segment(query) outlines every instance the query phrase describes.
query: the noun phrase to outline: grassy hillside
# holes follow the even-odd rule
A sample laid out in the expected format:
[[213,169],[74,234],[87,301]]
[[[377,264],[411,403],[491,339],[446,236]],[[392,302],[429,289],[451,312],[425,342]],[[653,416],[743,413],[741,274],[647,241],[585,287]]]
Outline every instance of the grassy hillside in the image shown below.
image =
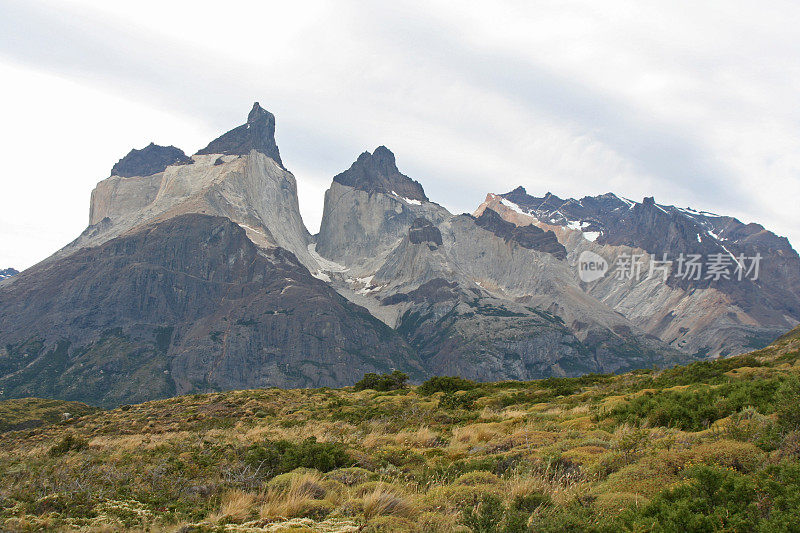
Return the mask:
[[34,428],[63,421],[73,417],[78,417],[99,411],[99,409],[79,402],[75,402],[34,398],[24,398],[4,401],[0,402],[0,433]]
[[[417,387],[380,392],[373,390],[257,390],[189,396],[98,412],[77,413],[46,426],[0,433],[0,530],[82,529],[86,530],[281,531],[510,531],[797,531],[800,514],[800,329],[767,348],[744,356],[661,371],[640,371],[619,376],[591,375],[582,378],[484,384],[442,379]],[[0,402],[0,418],[12,409],[12,402]],[[16,404],[15,420],[42,419],[20,413]],[[41,409],[43,401],[31,402],[31,410]]]

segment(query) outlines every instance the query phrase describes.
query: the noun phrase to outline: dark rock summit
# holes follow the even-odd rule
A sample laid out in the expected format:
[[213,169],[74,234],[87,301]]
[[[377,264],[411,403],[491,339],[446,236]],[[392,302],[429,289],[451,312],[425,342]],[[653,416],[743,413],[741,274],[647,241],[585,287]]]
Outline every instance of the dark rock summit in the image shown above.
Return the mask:
[[275,119],[274,115],[260,106],[256,101],[248,116],[246,123],[231,130],[213,141],[206,147],[197,152],[198,155],[211,154],[238,155],[247,155],[252,149],[271,158],[283,167],[278,147],[275,140]]
[[551,231],[545,231],[534,225],[518,226],[505,220],[497,213],[490,209],[486,209],[475,221],[478,226],[491,232],[509,242],[513,242],[523,247],[548,253],[559,259],[565,259],[567,255],[566,249],[558,240],[555,234]]
[[440,246],[443,244],[442,237],[440,230],[427,219],[420,217],[413,222],[409,230],[409,239],[412,244],[421,244],[426,243],[433,247]]
[[139,176],[149,176],[164,171],[169,165],[190,163],[191,159],[181,150],[173,146],[161,146],[151,143],[141,150],[133,149],[123,158],[114,165],[111,171],[112,176],[128,177]]
[[423,188],[418,182],[399,172],[395,160],[394,154],[384,146],[378,146],[371,155],[369,152],[363,152],[347,171],[341,173],[334,177],[334,182],[369,192],[378,192],[398,196],[409,200],[422,201],[428,201]]

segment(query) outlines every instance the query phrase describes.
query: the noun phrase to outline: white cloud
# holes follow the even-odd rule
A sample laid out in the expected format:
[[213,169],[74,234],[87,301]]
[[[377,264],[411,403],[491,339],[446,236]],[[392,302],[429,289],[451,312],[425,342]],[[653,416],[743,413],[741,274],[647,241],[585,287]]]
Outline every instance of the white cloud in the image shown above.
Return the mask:
[[[77,235],[85,222],[89,190],[129,148],[154,140],[194,152],[214,136],[242,122],[254,99],[277,115],[277,136],[284,162],[297,175],[302,214],[312,232],[318,227],[324,191],[333,175],[347,168],[361,151],[385,144],[396,153],[401,170],[423,183],[429,197],[455,211],[471,211],[487,192],[503,192],[521,184],[533,193],[579,196],[613,191],[628,197],[656,196],[658,201],[722,212],[760,223],[800,243],[800,216],[795,205],[800,194],[800,109],[795,102],[800,88],[800,5],[778,1],[770,9],[748,2],[515,2],[394,2],[389,6],[368,2],[228,2],[222,10],[218,4],[143,1],[131,3],[73,0],[66,2],[5,2],[0,13],[0,62],[5,86],[1,88],[6,162],[13,172],[4,178],[0,236],[0,265],[26,267]],[[48,131],[32,127],[31,117],[48,108]],[[26,212],[36,224],[19,229]],[[40,199],[40,191],[53,191],[52,202]],[[16,184],[23,171],[30,186]]]
[[179,138],[199,145],[212,133],[196,122],[144,105],[58,77],[7,64],[0,64],[0,79],[4,80],[0,105],[3,126],[0,130],[0,144],[3,148],[2,177],[0,181],[0,264],[23,269],[43,259],[78,236],[88,224],[89,195],[97,182],[107,177],[113,164],[134,147],[141,148],[152,142],[168,144]]

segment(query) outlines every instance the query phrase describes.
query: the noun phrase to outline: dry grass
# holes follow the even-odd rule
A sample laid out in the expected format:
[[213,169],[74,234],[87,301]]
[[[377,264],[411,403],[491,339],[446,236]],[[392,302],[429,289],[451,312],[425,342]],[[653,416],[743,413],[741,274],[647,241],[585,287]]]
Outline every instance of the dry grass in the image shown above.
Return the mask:
[[363,513],[365,518],[369,519],[378,516],[388,515],[403,516],[410,516],[413,510],[413,506],[407,496],[401,495],[392,488],[386,485],[380,484],[374,488],[374,490],[364,495],[362,499]]
[[479,423],[460,427],[454,428],[452,432],[453,436],[452,443],[454,444],[473,445],[488,442],[507,433],[507,427],[497,423]]
[[222,498],[219,513],[219,518],[224,518],[236,521],[243,521],[250,517],[252,513],[256,499],[256,495],[238,490],[234,490],[224,494]]
[[[588,506],[597,518],[639,505],[679,480],[689,464],[711,464],[748,475],[778,459],[730,432],[731,418],[719,420],[703,431],[687,432],[665,427],[648,428],[640,421],[627,425],[606,416],[610,409],[640,394],[653,385],[652,376],[629,374],[584,387],[573,395],[559,396],[534,384],[507,387],[479,386],[474,409],[439,408],[439,394],[420,396],[414,389],[389,393],[325,390],[249,391],[189,396],[88,415],[71,423],[3,434],[0,450],[0,499],[11,504],[0,511],[0,530],[174,530],[182,523],[229,531],[277,531],[295,526],[310,531],[391,531],[408,529],[428,532],[463,530],[461,510],[488,495],[497,496],[506,507],[521,497],[539,493],[547,503],[537,514],[567,513]],[[313,435],[318,442],[341,443],[350,458],[326,474],[325,457],[311,456],[312,462],[259,469],[247,460],[252,447],[277,450],[270,441],[285,440],[297,445]],[[130,491],[131,508],[147,513],[153,523],[128,522],[103,511],[120,485]],[[89,446],[54,457],[48,452],[69,433],[89,442]],[[772,379],[790,364],[758,368],[758,374]],[[757,371],[746,368],[730,373],[729,379],[749,379]],[[764,424],[776,419],[763,412]],[[78,511],[94,518],[75,518]],[[166,506],[142,502],[169,502]]]
[[259,516],[264,519],[285,519],[302,516],[305,511],[314,506],[313,502],[325,500],[328,496],[327,502],[331,503],[335,499],[325,486],[325,481],[320,473],[311,471],[291,475],[288,485],[273,483],[261,497],[262,504],[259,509]]
[[396,434],[393,440],[395,444],[421,448],[426,448],[436,446],[439,438],[438,434],[426,426],[422,426],[415,431],[404,431]]

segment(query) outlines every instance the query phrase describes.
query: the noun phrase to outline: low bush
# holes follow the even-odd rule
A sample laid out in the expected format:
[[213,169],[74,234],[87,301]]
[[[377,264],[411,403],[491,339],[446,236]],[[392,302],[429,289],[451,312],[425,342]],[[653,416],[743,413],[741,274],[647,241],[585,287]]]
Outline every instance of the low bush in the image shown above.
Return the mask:
[[[759,412],[768,414],[774,411],[776,402],[776,393],[780,384],[780,380],[770,379],[769,380],[735,381],[715,387],[706,386],[684,390],[664,390],[656,392],[649,391],[613,408],[608,414],[620,423],[638,424],[644,422],[651,426],[675,427],[687,431],[699,431],[706,428],[716,421],[731,415],[749,406],[756,408]],[[787,417],[793,416],[787,413]]]
[[330,471],[327,475],[328,478],[349,486],[356,485],[369,480],[374,477],[374,474],[370,471],[360,467],[346,467]]
[[476,388],[478,384],[472,381],[455,376],[438,376],[429,379],[422,383],[418,390],[421,394],[428,395],[438,392],[453,393],[457,391],[471,390]]
[[755,531],[759,514],[756,504],[756,487],[750,478],[723,468],[706,466],[692,468],[688,474],[686,482],[672,489],[668,489],[655,497],[648,505],[637,511],[632,511],[627,520],[630,529],[664,532],[681,531]]
[[465,506],[462,511],[462,523],[474,533],[522,533],[527,531],[527,522],[531,512],[516,508],[512,505],[505,505],[499,497],[488,493],[482,497],[476,505]]
[[726,380],[726,373],[739,368],[748,367],[760,367],[764,364],[751,355],[743,355],[734,357],[719,359],[712,361],[699,361],[683,366],[679,366],[665,370],[651,383],[659,387],[668,387],[693,384],[694,383],[716,383]]
[[465,409],[469,410],[474,408],[475,400],[481,396],[480,392],[476,390],[471,390],[464,392],[460,391],[456,392],[447,392],[439,399],[438,408],[451,410],[456,409]]
[[378,391],[386,391],[402,389],[406,386],[409,376],[401,371],[396,370],[388,374],[383,374],[369,373],[365,374],[361,380],[354,384],[354,391],[360,391],[370,389]]
[[678,460],[681,464],[701,464],[725,468],[747,473],[757,470],[764,462],[767,457],[766,453],[751,443],[721,439],[711,442],[704,443],[676,453]]
[[776,412],[779,423],[784,430],[791,431],[800,430],[800,397],[800,380],[795,374],[782,383],[776,394]]
[[562,533],[566,532],[595,533],[616,533],[621,530],[618,526],[598,515],[590,506],[578,502],[571,505],[560,507],[553,506],[545,512],[532,515],[529,531],[539,533]]
[[795,531],[800,520],[800,463],[783,463],[768,466],[755,476],[748,476],[725,468],[713,466],[698,466],[686,471],[684,483],[664,491],[651,500],[650,504],[638,509],[631,508],[622,517],[628,529],[663,532],[680,531]]
[[245,463],[261,472],[269,477],[288,472],[298,468],[308,468],[326,472],[339,468],[352,465],[353,460],[342,444],[330,442],[318,442],[314,436],[298,443],[286,440],[268,441],[252,445],[245,451]]
[[771,418],[759,413],[754,409],[750,408],[745,409],[731,416],[725,428],[725,436],[729,439],[752,443],[765,451],[773,451],[779,446],[782,440],[782,434],[780,426],[774,422]]

